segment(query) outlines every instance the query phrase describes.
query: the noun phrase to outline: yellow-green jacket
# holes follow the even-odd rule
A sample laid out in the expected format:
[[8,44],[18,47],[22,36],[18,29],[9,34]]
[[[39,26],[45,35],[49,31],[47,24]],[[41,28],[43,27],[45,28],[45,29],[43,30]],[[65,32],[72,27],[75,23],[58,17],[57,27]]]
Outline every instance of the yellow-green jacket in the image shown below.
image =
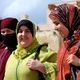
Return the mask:
[[[7,62],[5,71],[5,75],[4,80],[39,80],[39,76],[37,71],[34,71],[28,68],[27,63],[28,60],[34,58],[35,52],[37,48],[39,45],[38,44],[34,45],[36,44],[32,44],[32,46],[30,48],[26,49],[22,49],[22,48],[18,46],[16,50],[11,54]],[[44,65],[46,69],[46,73],[44,75],[46,80],[56,80],[56,56],[57,54],[52,50],[47,47],[48,48],[44,47],[40,50],[39,60],[40,58],[40,60]]]

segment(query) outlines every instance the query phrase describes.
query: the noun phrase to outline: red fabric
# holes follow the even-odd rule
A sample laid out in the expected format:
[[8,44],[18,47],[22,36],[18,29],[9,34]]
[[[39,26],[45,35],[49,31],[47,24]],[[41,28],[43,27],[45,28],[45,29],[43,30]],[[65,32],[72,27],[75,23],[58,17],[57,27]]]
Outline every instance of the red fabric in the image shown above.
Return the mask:
[[74,14],[75,10],[74,5],[69,5],[68,3],[69,15],[69,22],[70,28],[72,26],[74,18]]
[[8,58],[9,57],[11,52],[7,49],[3,48],[0,48],[0,80],[3,80],[5,70],[5,66]]
[[[62,4],[58,6],[54,9],[56,10],[52,10],[49,16],[53,22],[55,16],[57,19],[60,19],[58,20],[64,24],[67,29],[68,27],[69,33],[67,37],[67,40],[65,38],[66,42],[64,42],[58,53],[57,60],[58,64],[57,62],[58,66],[57,64],[58,69],[58,73],[57,80],[71,80],[69,79],[70,77],[70,66],[67,62],[66,60],[69,55],[73,53],[74,53],[75,50],[77,46],[76,46],[79,39],[80,41],[80,31],[77,31],[79,29],[80,25],[80,18],[79,14],[80,14],[79,10],[76,6],[69,4]],[[73,35],[76,40],[75,39],[75,42],[73,38],[73,42],[74,41],[70,46],[69,44],[69,50],[67,50],[67,46],[68,46],[67,42],[68,41],[66,40],[71,41],[73,37]],[[78,55],[79,58],[80,56],[80,54],[76,54]],[[76,31],[76,32],[75,34],[74,31]]]
[[[67,42],[64,42],[62,45],[60,50],[59,51],[58,56],[57,54],[57,58],[58,66],[57,64],[58,70],[57,80],[71,80],[69,78],[70,70],[70,66],[67,62],[66,60],[69,55],[73,53],[74,53],[75,50],[77,46],[76,46],[78,41],[76,41],[73,45],[69,50],[70,51],[66,50],[67,46]],[[80,57],[80,53],[79,51],[78,57]]]
[[1,23],[2,19],[0,19],[0,43],[2,41],[1,34]]
[[15,30],[18,20],[15,18],[6,18],[2,20],[1,25],[1,29],[8,28],[12,30]]

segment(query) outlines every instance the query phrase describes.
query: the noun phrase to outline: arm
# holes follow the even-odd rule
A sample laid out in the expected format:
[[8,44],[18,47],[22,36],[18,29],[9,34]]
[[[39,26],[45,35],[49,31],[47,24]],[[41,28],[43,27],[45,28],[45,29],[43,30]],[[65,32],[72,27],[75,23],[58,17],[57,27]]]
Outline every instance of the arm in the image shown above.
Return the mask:
[[46,79],[47,80],[56,80],[57,71],[56,67],[56,63],[46,62],[42,63],[38,60],[36,59],[37,60],[31,59],[30,59],[27,64],[28,64],[28,65],[30,69],[39,71],[44,74],[44,75]]
[[48,50],[44,49],[40,51],[40,53],[39,57],[40,61],[36,59],[37,60],[32,60],[28,61],[28,65],[30,69],[39,71],[43,73],[44,73],[44,75],[46,79],[47,80],[56,80],[56,72],[57,74],[56,70],[57,72],[56,63],[57,53],[56,53],[52,50]]

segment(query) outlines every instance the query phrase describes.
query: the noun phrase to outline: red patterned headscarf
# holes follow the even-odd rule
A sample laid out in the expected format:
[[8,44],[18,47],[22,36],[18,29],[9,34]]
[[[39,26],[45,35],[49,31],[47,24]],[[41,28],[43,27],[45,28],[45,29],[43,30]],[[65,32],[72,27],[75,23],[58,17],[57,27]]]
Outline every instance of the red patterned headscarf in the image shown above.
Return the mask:
[[68,27],[69,33],[68,39],[69,38],[71,38],[72,34],[73,36],[74,31],[78,29],[80,26],[80,22],[79,9],[75,6],[71,4],[62,4],[58,6],[54,9],[56,10],[52,10],[49,16],[53,21],[54,17],[53,19],[54,16],[58,18],[56,19],[59,19],[66,27],[67,29]]

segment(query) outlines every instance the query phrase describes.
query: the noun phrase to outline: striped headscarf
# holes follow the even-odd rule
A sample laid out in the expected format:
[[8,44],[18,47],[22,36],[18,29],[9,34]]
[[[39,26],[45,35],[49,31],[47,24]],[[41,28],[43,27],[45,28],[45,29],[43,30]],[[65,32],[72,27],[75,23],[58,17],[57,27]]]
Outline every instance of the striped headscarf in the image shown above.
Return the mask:
[[52,10],[49,16],[53,21],[54,17],[55,16],[58,20],[59,18],[59,22],[60,20],[66,27],[67,29],[68,27],[69,33],[68,38],[71,38],[72,34],[73,36],[74,30],[76,30],[80,27],[80,23],[79,10],[77,7],[71,4],[62,4],[58,6],[54,9],[56,10]]

